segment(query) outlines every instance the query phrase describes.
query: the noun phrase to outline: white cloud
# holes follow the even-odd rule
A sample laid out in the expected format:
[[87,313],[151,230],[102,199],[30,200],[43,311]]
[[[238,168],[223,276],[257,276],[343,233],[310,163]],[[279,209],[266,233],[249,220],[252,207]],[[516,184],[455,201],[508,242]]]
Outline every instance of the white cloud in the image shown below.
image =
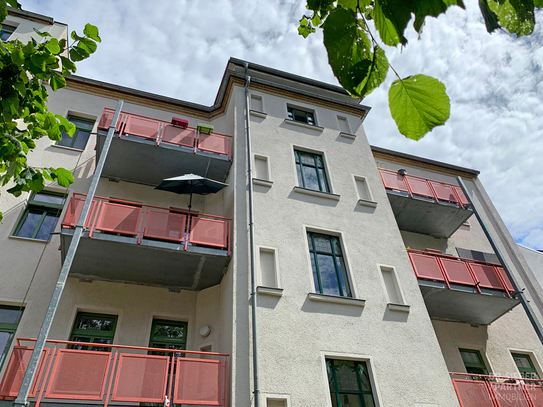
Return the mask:
[[[378,89],[363,102],[373,108],[366,121],[366,131],[372,144],[480,170],[480,178],[498,210],[516,240],[529,247],[543,248],[543,112],[543,27],[540,23],[532,36],[515,39],[502,33],[487,34],[476,0],[468,0],[467,11],[454,7],[438,19],[428,19],[420,42],[412,29],[408,35],[409,45],[402,51],[386,47],[389,60],[402,76],[420,73],[433,75],[446,84],[452,107],[451,117],[445,126],[439,127],[419,142],[408,140],[399,134],[388,110],[387,85]],[[67,0],[21,0],[25,9],[52,16],[80,32],[87,21],[98,26],[103,40],[96,54],[79,65],[79,75],[207,105],[213,103],[228,57],[233,56],[326,82],[337,83],[328,64],[320,32],[305,40],[297,34],[297,22],[305,10],[303,1],[285,0],[274,2],[260,0],[218,1],[212,2],[163,0],[159,2],[136,0],[94,2]],[[394,79],[391,71],[387,83]],[[543,12],[536,15],[542,20]]]

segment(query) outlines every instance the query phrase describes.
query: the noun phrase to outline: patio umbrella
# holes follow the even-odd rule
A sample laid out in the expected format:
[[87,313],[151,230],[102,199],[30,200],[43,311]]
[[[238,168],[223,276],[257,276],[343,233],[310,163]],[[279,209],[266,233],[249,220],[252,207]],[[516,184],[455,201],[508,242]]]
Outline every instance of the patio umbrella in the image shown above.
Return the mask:
[[164,179],[155,189],[173,192],[179,194],[190,194],[189,211],[191,210],[192,198],[193,193],[201,195],[205,195],[215,193],[228,186],[227,184],[200,176],[193,174],[187,174],[185,175]]

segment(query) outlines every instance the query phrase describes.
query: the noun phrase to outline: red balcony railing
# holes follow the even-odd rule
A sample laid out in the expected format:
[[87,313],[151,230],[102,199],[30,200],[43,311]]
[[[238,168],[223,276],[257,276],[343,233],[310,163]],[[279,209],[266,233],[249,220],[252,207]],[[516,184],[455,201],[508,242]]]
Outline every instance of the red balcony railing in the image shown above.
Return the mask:
[[[39,407],[42,400],[49,402],[53,399],[59,402],[85,401],[85,405],[92,404],[102,405],[125,403],[164,403],[190,405],[221,406],[226,407],[227,403],[228,354],[104,344],[48,340],[47,346],[43,351],[29,396],[35,407]],[[18,339],[0,384],[0,399],[14,400],[18,393],[34,347],[21,345],[21,341],[35,342],[35,339]],[[89,350],[67,349],[64,345],[76,345],[98,350]]]
[[450,373],[452,380],[461,407],[538,407],[543,406],[543,381],[539,379],[524,379],[508,377],[480,375],[460,373]]
[[[129,113],[121,112],[120,116],[116,129],[120,138],[124,134],[136,136],[155,141],[157,145],[165,143],[192,148],[194,153],[198,153],[198,151],[204,151],[214,153],[232,158],[232,137],[228,135],[215,132],[209,134],[201,132],[192,127],[183,128],[173,125],[166,121]],[[113,109],[105,108],[97,128],[106,131],[111,123],[115,112]]]
[[456,204],[463,207],[470,204],[462,190],[459,186],[442,182],[409,175],[402,175],[393,171],[383,169],[379,169],[382,181],[386,189],[408,193],[410,197],[416,196],[433,199],[436,203],[443,202],[447,202]]
[[[230,256],[230,228],[231,220],[227,218],[160,207],[140,204],[122,200],[97,197],[92,202],[90,212],[84,224],[86,228],[90,229],[89,238],[97,232],[109,233],[138,238],[136,243],[141,244],[142,239],[148,239],[183,244],[186,251],[189,244],[226,250]],[[65,228],[74,228],[80,217],[86,195],[75,193],[70,201],[61,225]]]
[[510,293],[515,291],[510,281],[501,265],[456,257],[434,253],[430,251],[418,251],[409,249],[408,252],[413,268],[418,279],[424,279],[445,282],[449,289],[451,283],[476,287],[480,294],[482,288],[487,288],[505,291],[508,297],[510,297]]

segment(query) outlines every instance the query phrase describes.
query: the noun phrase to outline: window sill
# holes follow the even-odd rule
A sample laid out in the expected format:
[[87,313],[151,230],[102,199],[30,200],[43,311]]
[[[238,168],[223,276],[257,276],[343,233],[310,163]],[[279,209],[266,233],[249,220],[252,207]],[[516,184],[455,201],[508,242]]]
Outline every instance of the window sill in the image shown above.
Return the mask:
[[318,191],[301,187],[295,185],[294,190],[294,191],[300,193],[313,196],[324,198],[332,200],[339,201],[340,199],[340,195],[335,194],[326,192]]
[[285,119],[284,122],[285,123],[292,125],[306,128],[318,131],[319,132],[321,132],[325,129],[322,127],[318,126],[292,120],[289,119]]
[[85,150],[83,149],[78,149],[71,147],[63,146],[55,144],[53,144],[52,147],[54,147],[71,151],[73,151],[81,153]]
[[363,307],[365,306],[365,300],[361,299],[331,295],[316,293],[309,293],[308,298],[309,300],[322,302],[339,304],[356,306]]
[[283,289],[279,288],[270,287],[264,286],[258,286],[256,289],[257,293],[265,295],[280,297],[283,295]]
[[253,178],[253,184],[271,188],[273,186],[273,182],[271,181],[261,179]]
[[27,241],[42,243],[49,243],[50,241],[51,240],[46,240],[29,238],[16,236],[12,235],[7,236],[11,239],[13,239]]
[[249,111],[249,112],[251,116],[253,116],[265,119],[267,116],[267,114],[263,112],[252,110]]
[[377,202],[361,199],[359,199],[358,202],[359,205],[364,206],[370,207],[372,208],[376,208],[377,206]]
[[387,306],[390,311],[409,312],[410,312],[410,305],[401,304],[389,303],[388,302]]
[[346,138],[353,140],[357,139],[356,138],[356,135],[348,133],[342,132],[340,132],[340,136]]

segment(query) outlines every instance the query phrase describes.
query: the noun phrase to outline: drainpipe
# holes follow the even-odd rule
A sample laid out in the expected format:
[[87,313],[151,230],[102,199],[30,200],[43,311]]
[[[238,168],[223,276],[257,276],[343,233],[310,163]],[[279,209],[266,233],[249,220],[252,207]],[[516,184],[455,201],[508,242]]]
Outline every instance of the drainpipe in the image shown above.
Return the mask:
[[482,228],[494,251],[502,265],[529,319],[537,335],[542,343],[543,345],[543,330],[524,293],[521,289],[517,281],[495,241],[485,222],[481,216],[461,177],[457,175],[457,180],[472,208],[472,209]]
[[252,322],[252,336],[253,358],[253,381],[254,407],[260,407],[260,402],[259,374],[258,365],[257,323],[256,285],[255,266],[254,222],[253,205],[252,160],[250,136],[249,88],[251,77],[247,75],[249,63],[245,62],[245,75],[246,79],[245,92],[246,133],[247,152],[248,180],[249,219],[250,252],[251,292]]
[[98,162],[83,207],[80,217],[75,227],[74,233],[65,259],[61,270],[48,308],[23,379],[17,398],[14,402],[14,406],[29,406],[27,398],[36,373],[37,366],[45,345],[66,281],[70,271],[77,248],[83,233],[84,223],[88,215],[90,208],[108,153],[122,107],[123,101],[119,100]]

